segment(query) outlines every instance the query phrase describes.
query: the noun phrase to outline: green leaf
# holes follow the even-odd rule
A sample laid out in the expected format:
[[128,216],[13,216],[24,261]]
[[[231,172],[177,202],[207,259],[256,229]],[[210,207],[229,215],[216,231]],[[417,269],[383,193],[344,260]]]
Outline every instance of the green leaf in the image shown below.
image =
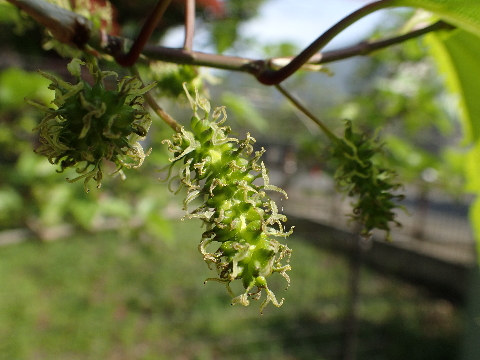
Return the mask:
[[76,199],[70,206],[70,210],[76,222],[86,230],[92,229],[93,225],[93,219],[97,216],[98,212],[98,204],[94,202],[88,200],[80,199]]
[[36,190],[37,194],[36,195],[39,203],[40,217],[41,221],[44,226],[51,226],[60,224],[64,216],[65,211],[73,199],[73,188],[66,183],[62,183],[54,186],[44,187],[37,187]]
[[22,211],[23,203],[21,195],[13,188],[9,186],[5,187],[0,187],[0,224],[4,225],[13,223],[12,219],[18,216]]
[[447,22],[467,31],[480,36],[480,8],[478,0],[394,0],[392,5],[397,6],[404,6],[422,8],[436,14],[437,15]]
[[122,218],[126,220],[132,216],[132,210],[130,204],[126,200],[114,197],[104,197],[98,205],[98,212],[104,216],[110,216],[118,218]]
[[14,110],[26,105],[25,98],[33,99],[46,104],[50,103],[54,99],[48,88],[50,81],[41,77],[36,73],[29,72],[16,68],[10,68],[0,72],[0,106],[1,110]]
[[426,40],[430,47],[431,52],[436,62],[441,73],[443,73],[448,87],[451,92],[458,96],[460,115],[464,127],[466,140],[469,141],[475,140],[480,138],[480,103],[477,96],[480,92],[480,58],[480,38],[465,31],[461,30],[456,30],[448,33],[433,33],[426,36]]
[[464,163],[466,179],[466,191],[475,193],[477,196],[470,208],[469,215],[474,236],[477,242],[477,253],[480,257],[480,165],[478,160],[480,157],[480,141],[477,141],[473,147],[466,155]]
[[218,53],[222,53],[229,49],[235,42],[238,37],[238,31],[239,21],[236,19],[225,19],[216,23],[212,30],[212,39],[213,39]]
[[388,150],[396,167],[401,169],[402,176],[410,181],[416,180],[426,168],[435,168],[439,165],[437,159],[431,154],[419,148],[402,138],[392,135],[385,137],[385,146]]
[[477,197],[473,203],[470,208],[469,217],[473,232],[476,236],[477,240],[477,254],[480,254],[480,241],[478,241],[480,232],[480,198],[478,195]]
[[466,191],[479,194],[480,192],[480,167],[478,163],[478,159],[480,159],[480,141],[478,141],[469,151],[466,155],[464,161],[464,169],[466,177]]
[[260,131],[265,131],[268,127],[268,122],[255,108],[250,102],[249,100],[236,94],[229,92],[223,92],[221,100],[230,111],[235,115],[237,122],[238,122],[244,125],[253,126]]
[[445,77],[446,83],[450,91],[458,97],[459,115],[462,122],[467,143],[474,143],[474,146],[465,157],[464,168],[467,183],[465,191],[477,193],[477,199],[470,210],[470,218],[475,237],[480,246],[480,196],[480,164],[478,160],[480,156],[480,102],[477,97],[480,92],[480,49],[480,37],[463,30],[459,29],[448,33],[443,33],[428,34],[425,39],[438,66],[440,71]]
[[174,229],[173,229],[171,220],[167,219],[160,214],[152,212],[148,216],[145,223],[146,229],[149,233],[155,236],[159,237],[166,242],[173,245],[175,238]]

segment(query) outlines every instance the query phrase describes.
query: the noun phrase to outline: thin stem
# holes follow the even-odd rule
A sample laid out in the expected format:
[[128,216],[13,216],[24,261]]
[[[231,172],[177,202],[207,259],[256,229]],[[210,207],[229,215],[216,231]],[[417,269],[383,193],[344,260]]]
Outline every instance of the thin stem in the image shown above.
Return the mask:
[[365,6],[352,13],[335,24],[318,38],[297,56],[288,64],[279,70],[265,69],[257,74],[256,77],[259,82],[265,85],[273,85],[278,84],[290,76],[303,66],[313,56],[330,42],[334,37],[357,21],[374,12],[391,6],[392,0],[380,0]]
[[156,5],[153,11],[147,19],[134,43],[127,54],[122,54],[115,56],[115,59],[119,65],[126,67],[130,67],[136,62],[140,55],[144,47],[163,15],[171,1],[172,0],[159,0]]
[[363,41],[353,46],[326,52],[322,54],[317,54],[310,58],[309,64],[323,64],[341,60],[357,56],[363,56],[368,55],[373,52],[382,49],[422,36],[430,32],[442,30],[450,30],[455,29],[455,27],[443,21],[438,21],[438,22],[402,35],[382,40],[369,42],[367,41]]
[[[171,116],[159,105],[150,93],[151,92],[147,92],[143,95],[148,104],[160,118],[163,121],[175,131],[180,132],[182,126]],[[141,78],[140,74],[138,70],[135,66],[131,66],[129,70],[135,76],[145,85]]]
[[185,7],[185,39],[183,49],[187,51],[191,51],[193,46],[193,42],[195,22],[195,6],[196,0],[186,0]]
[[180,132],[182,127],[176,120],[172,117],[161,107],[158,104],[153,97],[148,91],[144,96],[147,102],[154,112],[169,126],[176,132]]
[[331,130],[317,117],[312,113],[295,97],[289,92],[280,84],[275,84],[275,86],[294,106],[309,118],[315,122],[333,143],[339,140],[337,136],[331,132]]

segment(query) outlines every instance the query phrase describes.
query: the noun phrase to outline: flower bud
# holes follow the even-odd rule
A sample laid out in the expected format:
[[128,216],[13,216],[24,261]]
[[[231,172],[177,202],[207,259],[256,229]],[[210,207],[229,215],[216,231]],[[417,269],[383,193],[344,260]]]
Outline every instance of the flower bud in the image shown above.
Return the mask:
[[102,164],[106,160],[114,163],[117,168],[113,173],[123,175],[122,168],[139,168],[147,155],[137,140],[144,140],[151,123],[149,115],[142,106],[143,100],[141,95],[151,89],[154,84],[144,87],[140,80],[134,77],[126,77],[119,81],[116,90],[106,90],[103,79],[108,76],[118,76],[115,72],[101,72],[95,63],[89,63],[87,66],[94,79],[93,87],[81,78],[81,66],[86,64],[78,59],[73,59],[67,68],[77,79],[77,84],[73,85],[51,75],[38,71],[41,75],[52,81],[49,88],[55,91],[54,109],[29,101],[29,103],[45,111],[47,115],[35,129],[39,131],[41,145],[36,152],[47,157],[52,164],[60,164],[60,173],[72,166],[80,176],[66,181],[73,182],[84,179],[84,188],[88,193],[88,182],[93,178],[97,183],[97,187],[101,186],[102,172]]
[[[286,217],[278,213],[277,207],[267,195],[266,191],[277,191],[286,196],[284,191],[270,184],[265,165],[257,163],[264,151],[256,152],[253,157],[251,143],[256,141],[248,134],[244,141],[228,137],[231,128],[222,125],[226,119],[226,113],[224,107],[215,109],[210,121],[210,103],[196,93],[196,99],[191,98],[187,90],[187,94],[195,114],[191,122],[193,133],[183,129],[173,137],[173,141],[164,139],[174,156],[171,160],[172,164],[183,162],[179,175],[182,184],[187,185],[187,197],[184,202],[185,207],[197,197],[204,196],[205,200],[200,207],[185,216],[200,218],[206,225],[207,230],[203,234],[199,249],[208,265],[215,265],[219,277],[206,279],[225,283],[228,291],[233,297],[232,304],[240,303],[244,305],[250,304],[248,298],[259,299],[263,289],[267,295],[261,306],[261,311],[270,302],[280,307],[284,300],[278,302],[274,294],[268,287],[267,278],[274,273],[279,273],[290,283],[286,271],[290,270],[290,265],[281,263],[283,259],[289,260],[291,250],[285,245],[278,242],[274,237],[288,237],[293,231],[284,232],[281,222],[285,221]],[[233,280],[241,280],[245,291],[238,296],[234,295],[229,285]],[[258,185],[253,183],[256,178],[263,178],[264,185]],[[213,242],[220,243],[213,252],[208,249]],[[197,112],[198,107],[206,114],[201,118]]]

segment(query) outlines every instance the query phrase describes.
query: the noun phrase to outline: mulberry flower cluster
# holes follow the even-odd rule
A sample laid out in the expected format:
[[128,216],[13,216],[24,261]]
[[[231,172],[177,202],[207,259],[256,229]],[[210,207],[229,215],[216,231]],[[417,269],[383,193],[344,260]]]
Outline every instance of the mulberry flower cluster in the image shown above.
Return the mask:
[[395,182],[397,176],[395,172],[385,167],[380,166],[374,162],[374,155],[382,151],[382,146],[376,142],[375,137],[370,137],[353,131],[351,122],[347,120],[344,137],[335,141],[332,150],[332,158],[338,161],[339,165],[334,175],[338,189],[357,199],[353,206],[353,213],[352,218],[363,225],[362,236],[369,237],[373,229],[386,230],[388,239],[390,239],[390,223],[400,226],[399,222],[395,220],[396,216],[394,210],[399,207],[398,202],[403,199],[403,195],[394,193],[402,184]]
[[[76,77],[77,83],[73,85],[44,72],[38,72],[51,81],[49,88],[55,91],[55,98],[53,102],[55,109],[30,101],[31,104],[46,112],[46,116],[36,128],[39,132],[41,145],[35,152],[48,158],[51,164],[60,164],[60,172],[71,167],[75,167],[79,176],[66,181],[73,182],[84,179],[84,188],[88,193],[88,182],[92,179],[97,182],[99,188],[103,177],[102,164],[105,160],[115,163],[117,169],[112,173],[124,176],[122,168],[139,168],[147,155],[138,141],[144,139],[150,126],[151,120],[149,114],[142,106],[143,100],[141,95],[151,89],[155,84],[144,86],[140,80],[134,77],[125,77],[118,82],[116,90],[106,90],[103,80],[106,76],[118,76],[114,71],[100,71],[95,62],[86,64],[78,59],[73,59],[68,66],[69,72]],[[81,78],[81,65],[86,65],[94,79],[93,87]]]
[[[199,250],[208,266],[216,268],[219,277],[206,279],[225,283],[229,294],[233,297],[232,304],[239,303],[247,307],[250,298],[259,300],[264,289],[266,293],[266,299],[262,302],[261,312],[269,302],[281,307],[283,300],[277,301],[274,292],[267,286],[267,277],[278,272],[290,283],[287,273],[291,268],[288,262],[292,251],[287,246],[278,242],[274,237],[285,237],[291,234],[293,228],[286,232],[282,223],[286,221],[286,216],[279,213],[276,203],[267,196],[266,191],[276,191],[287,197],[284,191],[270,183],[265,165],[260,159],[265,150],[253,151],[254,138],[247,133],[246,139],[240,140],[228,136],[231,131],[228,126],[221,126],[226,120],[226,112],[224,107],[216,108],[210,120],[210,103],[196,92],[196,99],[193,98],[186,92],[195,113],[191,121],[191,132],[183,128],[173,136],[173,141],[165,140],[174,156],[170,159],[172,166],[176,163],[182,163],[178,176],[172,177],[170,181],[179,178],[182,186],[187,188],[187,194],[183,204],[189,218],[200,218],[206,225],[206,231],[202,234]],[[245,291],[239,295],[235,295],[229,284],[235,280],[241,280]],[[188,205],[198,197],[204,201],[196,210],[188,212]],[[202,119],[197,112],[200,107],[205,114]],[[255,179],[260,179],[261,185],[254,183]],[[217,243],[213,252],[208,249]],[[288,264],[281,264],[284,259]]]

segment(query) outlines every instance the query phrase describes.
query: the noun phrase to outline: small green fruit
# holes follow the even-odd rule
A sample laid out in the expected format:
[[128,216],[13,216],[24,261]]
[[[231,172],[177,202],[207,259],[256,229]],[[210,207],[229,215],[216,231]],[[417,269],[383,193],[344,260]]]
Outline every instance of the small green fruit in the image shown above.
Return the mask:
[[70,167],[75,167],[80,176],[66,181],[74,182],[84,178],[84,186],[87,193],[89,180],[94,179],[100,188],[102,177],[102,162],[106,160],[114,163],[118,169],[112,174],[120,174],[124,177],[122,168],[139,168],[147,155],[138,141],[143,140],[147,133],[151,122],[149,115],[142,105],[144,99],[140,96],[152,88],[154,84],[144,87],[140,80],[134,77],[125,77],[119,81],[116,90],[106,90],[103,79],[108,76],[118,76],[115,72],[99,70],[95,62],[86,65],[95,80],[93,86],[81,79],[81,66],[86,63],[74,58],[68,66],[69,72],[77,78],[77,84],[73,85],[46,73],[38,72],[52,82],[48,88],[55,91],[56,98],[53,102],[57,109],[49,108],[31,101],[29,103],[48,113],[36,128],[40,134],[41,145],[36,152],[47,157],[52,164],[60,164],[60,173]]
[[[278,209],[274,201],[267,196],[266,191],[276,191],[287,197],[286,193],[279,188],[269,184],[267,170],[263,162],[258,163],[264,150],[253,153],[254,138],[247,134],[247,138],[241,141],[235,138],[228,137],[231,128],[222,125],[226,119],[226,112],[224,107],[215,109],[210,121],[210,103],[196,92],[195,101],[185,89],[195,114],[191,122],[192,132],[183,129],[173,136],[173,141],[165,140],[174,156],[171,160],[172,164],[183,162],[178,176],[172,179],[179,178],[182,186],[187,187],[187,195],[183,205],[185,210],[194,199],[203,198],[203,205],[186,215],[190,218],[199,218],[207,225],[198,249],[208,265],[214,265],[219,277],[206,279],[225,283],[228,291],[233,297],[232,304],[240,303],[245,306],[249,304],[248,297],[259,300],[263,289],[266,293],[266,297],[261,306],[261,311],[270,302],[277,306],[282,306],[283,299],[279,302],[268,286],[266,278],[274,273],[279,273],[290,283],[287,273],[291,268],[289,264],[281,264],[284,259],[289,260],[291,250],[285,245],[278,242],[274,237],[286,237],[291,235],[293,228],[285,233],[282,222],[286,221],[286,217],[278,213]],[[245,291],[239,295],[234,295],[229,285],[233,280],[241,280]],[[220,244],[212,253],[208,248],[214,241]],[[198,107],[204,111],[205,117],[200,117],[197,112]],[[253,180],[263,178],[263,185],[257,185]]]

